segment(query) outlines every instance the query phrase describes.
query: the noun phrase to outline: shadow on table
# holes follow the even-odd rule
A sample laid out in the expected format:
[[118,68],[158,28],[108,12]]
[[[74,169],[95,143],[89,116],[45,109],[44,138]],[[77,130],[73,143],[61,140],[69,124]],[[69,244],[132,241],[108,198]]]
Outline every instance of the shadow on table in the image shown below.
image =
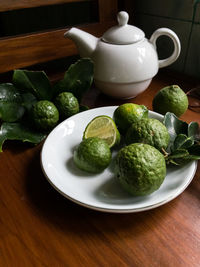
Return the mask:
[[[41,169],[40,162],[40,151],[37,150],[32,159],[27,169],[26,178],[27,176],[26,185],[27,195],[26,197],[29,203],[30,208],[34,209],[34,213],[38,213],[43,219],[47,221],[47,224],[51,223],[62,232],[74,232],[74,234],[78,234],[81,232],[82,235],[96,231],[102,228],[104,232],[113,231],[113,226],[117,231],[121,229],[129,229],[133,231],[142,224],[148,224],[150,219],[151,220],[158,215],[159,219],[159,224],[162,222],[171,210],[178,200],[175,200],[170,203],[156,209],[138,213],[118,214],[99,212],[82,207],[65,198],[54,189],[47,181]],[[156,222],[152,227],[157,227]],[[151,228],[145,227],[146,231]],[[136,235],[141,232],[136,231]]]

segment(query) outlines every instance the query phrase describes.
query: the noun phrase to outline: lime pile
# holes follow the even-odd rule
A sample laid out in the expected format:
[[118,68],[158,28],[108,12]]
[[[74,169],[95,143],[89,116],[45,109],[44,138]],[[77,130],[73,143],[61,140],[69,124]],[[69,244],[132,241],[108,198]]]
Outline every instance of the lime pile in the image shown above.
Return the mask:
[[[164,155],[160,152],[167,148],[169,141],[169,134],[164,124],[158,120],[148,117],[148,109],[143,105],[139,105],[131,103],[125,103],[115,109],[113,116],[113,118],[105,115],[98,116],[94,118],[87,124],[83,133],[83,140],[78,146],[74,153],[74,161],[76,166],[82,170],[89,172],[97,173],[102,171],[107,168],[111,161],[112,149],[116,147],[120,144],[123,146],[118,152],[115,167],[116,165],[116,174],[122,187],[132,195],[141,196],[150,194],[160,187],[166,175],[166,167]],[[123,140],[125,140],[125,144],[123,144]]]
[[79,112],[79,103],[77,99],[72,93],[68,92],[61,92],[55,99],[54,104],[52,101],[44,100],[37,101],[33,106],[30,115],[31,113],[31,117],[33,120],[34,124],[38,130],[46,131],[50,131],[51,130],[58,124],[59,120],[59,119],[63,120],[68,118],[73,115],[74,115]]
[[116,162],[116,175],[118,178],[120,183],[125,190],[131,194],[137,196],[142,196],[150,194],[157,190],[160,187],[164,180],[166,175],[166,165],[164,155],[159,151],[164,151],[168,146],[170,137],[166,127],[163,123],[156,119],[150,118],[148,116],[148,109],[143,105],[138,105],[128,103],[130,104],[123,104],[116,109],[114,113],[114,117],[117,127],[122,130],[120,131],[124,136],[126,145],[118,151]]
[[83,140],[75,151],[74,154],[74,161],[77,167],[82,170],[94,173],[100,172],[107,168],[110,163],[111,159],[111,148],[119,144],[120,140],[120,134],[118,130],[114,121],[109,116],[101,115],[103,116],[98,116],[91,120],[86,127],[83,136]]
[[[93,118],[86,126],[83,135],[83,140],[78,147],[74,154],[74,163],[81,169],[90,172],[99,172],[105,169],[110,163],[113,148],[120,144],[123,147],[118,151],[115,163],[115,174],[119,181],[119,183],[126,191],[135,196],[145,196],[150,194],[159,189],[163,182],[166,176],[166,166],[167,158],[172,160],[176,157],[183,157],[185,152],[185,145],[187,140],[187,145],[192,145],[188,140],[187,136],[183,134],[180,125],[185,127],[186,123],[180,120],[175,116],[180,116],[188,109],[188,101],[187,96],[179,86],[175,85],[171,85],[160,90],[155,96],[152,103],[154,111],[166,115],[163,122],[157,119],[148,117],[148,110],[146,106],[132,103],[125,103],[116,108],[113,115],[113,118],[103,115]],[[173,151],[174,147],[170,141],[170,134],[172,129],[177,134],[176,143],[177,150]],[[192,126],[188,128],[193,135],[198,128],[197,123],[193,122]],[[179,134],[177,131],[177,125],[179,125]],[[196,160],[196,154],[191,157]],[[104,147],[100,153],[102,144]],[[178,149],[180,147],[183,149]]]

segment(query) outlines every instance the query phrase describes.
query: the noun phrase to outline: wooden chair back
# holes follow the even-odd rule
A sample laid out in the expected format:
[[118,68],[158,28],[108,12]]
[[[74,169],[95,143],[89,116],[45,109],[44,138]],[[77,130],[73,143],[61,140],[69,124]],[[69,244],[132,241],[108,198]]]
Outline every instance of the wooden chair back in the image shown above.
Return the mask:
[[[65,28],[40,31],[35,33],[29,33],[21,35],[5,37],[0,37],[0,73],[7,72],[19,68],[23,68],[37,64],[38,64],[77,54],[76,48],[73,42],[63,37],[66,27]],[[86,25],[81,25],[80,28],[96,36],[101,36],[105,30],[106,30],[111,26],[116,23],[116,16],[118,9],[118,0],[98,0],[98,7],[99,21],[95,23],[90,23]],[[88,2],[88,0],[8,0],[0,0],[0,12],[4,12],[13,10],[24,9],[59,4],[63,4],[75,2]]]

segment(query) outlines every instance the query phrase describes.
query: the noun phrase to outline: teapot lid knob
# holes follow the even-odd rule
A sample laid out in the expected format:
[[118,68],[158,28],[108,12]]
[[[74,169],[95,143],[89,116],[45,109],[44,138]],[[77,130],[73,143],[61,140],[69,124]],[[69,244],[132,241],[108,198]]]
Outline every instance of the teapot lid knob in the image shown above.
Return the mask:
[[129,16],[127,12],[123,11],[122,11],[118,13],[117,18],[117,19],[119,26],[122,26],[127,25],[129,18]]
[[105,32],[102,37],[101,40],[107,43],[119,45],[123,45],[132,44],[137,42],[143,39],[144,37],[145,36],[143,31],[136,27],[128,24],[129,17],[128,13],[124,11],[120,11],[117,16],[118,23],[119,24],[113,27],[112,27]]

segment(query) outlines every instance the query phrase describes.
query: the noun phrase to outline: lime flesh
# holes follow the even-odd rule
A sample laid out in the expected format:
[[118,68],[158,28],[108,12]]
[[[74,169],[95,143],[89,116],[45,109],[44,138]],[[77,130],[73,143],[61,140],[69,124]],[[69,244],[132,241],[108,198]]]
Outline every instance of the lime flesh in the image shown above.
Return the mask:
[[86,139],[90,137],[98,137],[106,141],[108,145],[110,148],[117,144],[119,144],[120,140],[120,134],[118,130],[114,121],[109,116],[103,115],[101,116],[95,117],[87,126],[85,130],[83,135],[83,139]]

